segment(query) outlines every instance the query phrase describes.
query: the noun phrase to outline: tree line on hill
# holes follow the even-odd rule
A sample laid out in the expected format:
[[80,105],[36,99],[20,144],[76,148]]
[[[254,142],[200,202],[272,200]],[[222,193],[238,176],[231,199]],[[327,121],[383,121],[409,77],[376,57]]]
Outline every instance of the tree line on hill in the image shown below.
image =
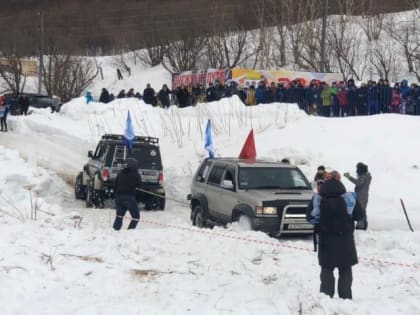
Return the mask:
[[[94,58],[86,59],[77,55],[95,55],[106,53],[115,53],[114,61],[116,68],[128,69],[128,63],[141,63],[152,66],[162,63],[171,73],[212,68],[230,69],[235,67],[269,69],[286,67],[295,70],[317,72],[321,71],[320,62],[321,17],[323,0],[295,0],[233,1],[224,7],[223,1],[214,1],[211,7],[202,1],[134,1],[128,0],[103,2],[95,0],[85,2],[73,1],[66,4],[66,10],[49,0],[34,1],[22,0],[19,5],[12,1],[0,0],[0,4],[5,9],[0,18],[0,75],[5,83],[0,89],[18,93],[25,88],[25,76],[22,72],[21,59],[37,56],[40,50],[40,16],[35,13],[48,7],[48,12],[43,12],[44,30],[43,52],[46,56],[43,71],[43,83],[48,94],[60,96],[64,101],[80,95],[101,70]],[[344,81],[352,77],[359,81],[365,78],[379,77],[395,81],[408,72],[420,81],[420,2],[416,0],[393,1],[359,0],[331,0],[330,13],[341,14],[330,17],[327,29],[325,71],[342,73]],[[384,11],[398,11],[404,9],[414,9],[404,20],[383,14]]]

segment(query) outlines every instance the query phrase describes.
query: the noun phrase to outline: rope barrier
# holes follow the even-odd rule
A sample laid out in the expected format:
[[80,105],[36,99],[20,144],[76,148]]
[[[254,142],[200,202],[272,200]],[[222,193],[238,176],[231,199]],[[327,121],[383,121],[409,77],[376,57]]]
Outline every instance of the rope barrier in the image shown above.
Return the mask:
[[166,195],[162,195],[151,192],[151,191],[138,188],[135,189],[137,190],[153,196],[164,199],[169,200],[185,205],[189,206],[190,204],[190,203],[183,201],[178,200],[167,196]]
[[[275,242],[270,240],[260,240],[251,238],[232,235],[224,233],[215,232],[209,229],[201,229],[190,227],[186,227],[170,224],[161,223],[153,221],[148,220],[140,219],[140,222],[148,224],[153,225],[159,226],[167,228],[172,228],[176,229],[190,232],[197,233],[240,241],[245,242],[284,248],[312,253],[314,252],[312,248],[301,247],[288,244],[280,243],[279,241]],[[408,264],[374,258],[367,258],[359,257],[360,261],[368,265],[386,265],[402,267],[420,270],[420,265],[412,264]],[[155,196],[159,198],[165,198],[172,201],[185,205],[190,205],[189,203],[165,196],[166,195],[160,195],[144,189],[136,188],[139,191]]]
[[[260,240],[247,237],[237,236],[224,233],[215,232],[209,229],[201,229],[190,227],[186,227],[170,224],[161,223],[153,221],[141,219],[140,221],[147,224],[159,226],[167,228],[172,228],[180,230],[185,231],[224,238],[245,242],[284,248],[312,253],[314,253],[312,248],[303,247],[287,244],[282,243],[278,241],[276,242],[269,240]],[[420,265],[402,263],[391,261],[374,258],[367,258],[359,257],[359,260],[367,265],[385,265],[402,267],[420,270]]]

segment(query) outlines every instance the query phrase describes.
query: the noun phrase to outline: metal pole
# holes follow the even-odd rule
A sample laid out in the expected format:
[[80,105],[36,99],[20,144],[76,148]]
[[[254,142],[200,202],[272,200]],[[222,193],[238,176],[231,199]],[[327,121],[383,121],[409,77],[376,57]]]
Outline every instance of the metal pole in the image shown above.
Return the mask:
[[328,12],[328,6],[329,8],[328,0],[324,0],[323,16],[322,23],[322,28],[321,47],[321,51],[320,70],[321,72],[325,72],[325,55],[326,35],[327,24]]
[[44,40],[44,36],[43,17],[43,13],[41,12],[37,13],[40,15],[40,49],[39,56],[38,85],[38,94],[41,94],[42,90],[43,72],[43,60]]

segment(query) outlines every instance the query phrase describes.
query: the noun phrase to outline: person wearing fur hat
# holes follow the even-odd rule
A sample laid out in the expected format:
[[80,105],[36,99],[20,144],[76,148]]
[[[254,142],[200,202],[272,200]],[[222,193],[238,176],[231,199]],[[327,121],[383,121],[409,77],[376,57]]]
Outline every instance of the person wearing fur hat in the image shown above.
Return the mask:
[[[360,161],[356,166],[357,178],[352,177],[348,172],[344,174],[344,178],[345,177],[353,183],[355,184],[355,189],[356,197],[365,213],[366,214],[366,210],[368,202],[370,184],[371,184],[372,177],[368,170],[368,166]],[[367,214],[364,219],[357,222],[356,229],[361,229],[366,230],[368,226]]]

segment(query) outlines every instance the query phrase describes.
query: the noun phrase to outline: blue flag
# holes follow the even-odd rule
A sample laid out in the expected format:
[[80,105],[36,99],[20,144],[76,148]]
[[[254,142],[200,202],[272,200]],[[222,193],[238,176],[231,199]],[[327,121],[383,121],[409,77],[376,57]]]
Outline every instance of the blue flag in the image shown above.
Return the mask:
[[211,125],[210,118],[207,123],[206,129],[205,132],[205,143],[204,147],[209,153],[209,158],[213,159],[215,157],[214,152],[212,136],[211,129]]
[[134,129],[133,126],[131,118],[130,111],[128,111],[126,123],[126,126],[123,138],[123,144],[127,146],[131,151],[132,148],[132,144],[135,137]]

